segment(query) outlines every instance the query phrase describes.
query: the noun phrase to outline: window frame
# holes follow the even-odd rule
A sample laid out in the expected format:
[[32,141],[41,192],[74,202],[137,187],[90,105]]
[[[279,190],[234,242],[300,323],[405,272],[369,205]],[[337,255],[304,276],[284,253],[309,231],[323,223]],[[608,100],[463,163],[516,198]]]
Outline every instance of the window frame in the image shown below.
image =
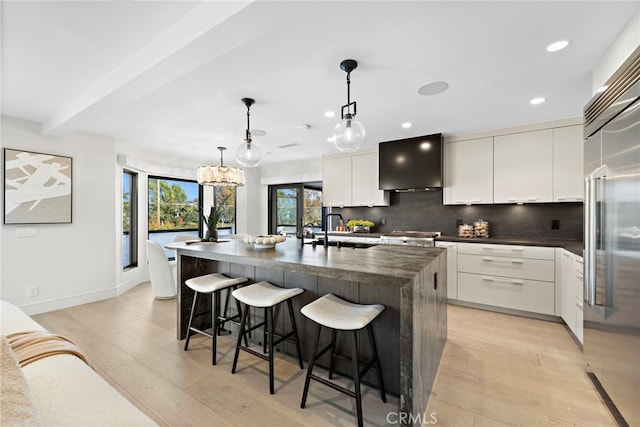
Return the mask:
[[[128,247],[129,255],[129,262],[125,265],[124,253],[122,255],[122,270],[127,271],[138,266],[138,234],[139,229],[138,222],[139,218],[138,193],[139,174],[137,172],[124,168],[122,176],[123,182],[122,188],[123,192],[122,197],[122,237],[124,240],[125,232],[125,226],[124,222],[125,218],[125,175],[129,176],[129,227],[129,243]],[[124,243],[121,248],[124,250]]]

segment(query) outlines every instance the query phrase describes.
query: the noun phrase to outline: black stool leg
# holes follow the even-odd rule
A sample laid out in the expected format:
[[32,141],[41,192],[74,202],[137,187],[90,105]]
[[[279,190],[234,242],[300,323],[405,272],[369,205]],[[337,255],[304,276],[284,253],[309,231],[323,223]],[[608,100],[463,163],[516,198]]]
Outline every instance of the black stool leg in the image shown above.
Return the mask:
[[337,332],[335,329],[331,329],[331,344],[329,364],[329,371],[328,375],[329,379],[333,379],[333,374],[335,367],[335,356],[336,338]]
[[381,398],[384,403],[386,403],[386,396],[382,373],[375,342],[374,338],[373,329],[370,323],[367,327],[372,354],[376,365],[376,369],[378,374],[378,378],[380,387]]
[[245,334],[245,325],[249,310],[249,308],[246,304],[243,312],[242,313],[239,332],[235,352],[234,359],[232,367],[232,374],[235,373],[241,345],[242,343],[242,339]]
[[220,293],[221,292],[217,291],[212,294],[212,350],[212,365],[216,365],[217,349],[217,337],[219,329],[219,311],[220,297]]
[[198,294],[199,293],[194,291],[194,297],[191,310],[187,331],[186,340],[185,344],[184,351],[187,351],[190,338],[191,334],[191,328],[197,301]]
[[305,407],[308,392],[312,373],[316,360],[316,356],[318,348],[319,341],[321,329],[321,325],[317,323],[317,327],[313,337],[313,344],[307,371],[303,393],[301,402],[300,407],[303,408]]
[[[227,313],[231,291],[234,288],[227,288],[226,290],[225,303],[222,316],[225,319],[227,319]],[[220,335],[223,328],[221,328],[223,327],[219,328],[218,333]],[[221,324],[222,327],[225,324]]]
[[268,307],[267,310],[268,347],[269,371],[270,393],[272,396],[275,392],[274,387],[274,359],[273,336],[274,330],[273,307]]
[[[241,317],[242,313],[241,306],[239,301],[237,300],[236,301],[237,312]],[[245,334],[244,338],[245,346],[249,347],[248,346],[248,342],[246,334]],[[237,289],[237,287],[234,287],[234,289]],[[250,328],[250,325],[249,326]]]
[[352,331],[352,366],[354,385],[355,391],[356,407],[358,423],[358,427],[363,427],[362,410],[361,398],[360,379],[359,364],[358,359],[357,336],[357,331]]
[[264,308],[264,317],[265,327],[263,330],[263,354],[267,354],[268,327],[267,329],[268,321],[268,308]]
[[294,313],[291,298],[287,302],[291,322],[294,335],[296,348],[299,362],[300,369],[303,369],[303,362],[298,333],[297,330]]

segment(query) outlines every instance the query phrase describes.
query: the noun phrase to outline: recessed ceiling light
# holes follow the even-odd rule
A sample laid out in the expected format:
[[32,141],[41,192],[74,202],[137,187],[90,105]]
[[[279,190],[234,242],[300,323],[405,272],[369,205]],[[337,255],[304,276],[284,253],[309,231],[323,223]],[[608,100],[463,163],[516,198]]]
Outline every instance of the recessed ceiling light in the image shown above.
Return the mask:
[[421,95],[427,96],[439,94],[447,90],[450,86],[445,82],[439,81],[437,82],[433,82],[424,84],[418,88],[417,92]]
[[529,102],[533,105],[536,105],[544,103],[547,100],[543,97],[538,97],[533,99]]
[[301,125],[297,125],[297,127],[299,130],[306,131],[310,130],[311,126],[308,124],[299,124]]
[[554,52],[559,51],[565,48],[569,45],[569,42],[565,40],[561,40],[553,43],[547,46],[546,50],[549,52]]
[[405,122],[401,124],[402,128],[407,129],[412,127],[412,123],[410,122]]
[[330,118],[334,117],[335,116],[335,112],[333,111],[326,111],[324,114],[325,117]]
[[603,85],[605,86],[601,86],[596,92],[597,93],[601,93],[605,91],[608,87],[607,85]]

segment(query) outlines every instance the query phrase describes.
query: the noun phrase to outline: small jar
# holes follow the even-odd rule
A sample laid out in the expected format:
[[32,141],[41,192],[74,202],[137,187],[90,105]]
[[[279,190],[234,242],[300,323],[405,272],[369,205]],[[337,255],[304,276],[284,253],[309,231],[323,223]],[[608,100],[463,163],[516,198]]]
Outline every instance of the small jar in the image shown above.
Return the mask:
[[474,223],[473,231],[474,237],[481,238],[488,238],[489,236],[489,227],[488,222],[485,221],[481,219],[478,219],[480,220],[474,222]]
[[473,228],[471,225],[467,224],[462,224],[458,226],[458,237],[465,238],[469,238],[473,237]]

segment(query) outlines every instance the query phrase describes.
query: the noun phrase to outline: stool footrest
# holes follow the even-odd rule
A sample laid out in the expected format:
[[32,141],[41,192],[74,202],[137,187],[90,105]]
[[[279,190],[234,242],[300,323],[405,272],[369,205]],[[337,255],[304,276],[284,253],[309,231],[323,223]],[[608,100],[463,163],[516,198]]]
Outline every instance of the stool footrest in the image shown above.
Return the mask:
[[239,349],[258,357],[264,360],[269,361],[269,355],[263,354],[252,349],[251,348],[240,345],[239,344],[238,349]]
[[201,334],[211,338],[213,337],[211,333],[198,329],[194,327],[190,327],[189,330],[189,331],[193,331]]
[[338,385],[322,377],[317,376],[314,374],[310,374],[309,378],[317,381],[331,388],[335,389],[335,390],[346,394],[353,398],[356,398],[356,393],[348,389]]

